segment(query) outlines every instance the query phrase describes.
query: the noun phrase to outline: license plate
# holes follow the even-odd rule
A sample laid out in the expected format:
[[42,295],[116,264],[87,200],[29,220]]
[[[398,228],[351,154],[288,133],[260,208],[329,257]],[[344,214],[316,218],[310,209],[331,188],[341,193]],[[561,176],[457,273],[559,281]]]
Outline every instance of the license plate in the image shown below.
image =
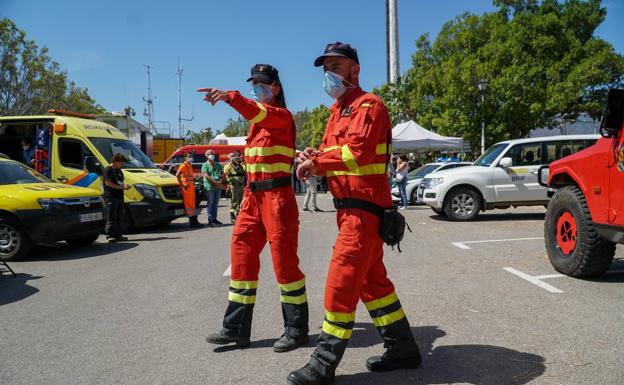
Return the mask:
[[179,209],[175,210],[175,215],[178,216],[184,215],[184,209]]
[[97,212],[93,213],[90,213],[80,214],[79,219],[80,223],[90,222],[95,221],[102,220],[103,218],[102,212]]

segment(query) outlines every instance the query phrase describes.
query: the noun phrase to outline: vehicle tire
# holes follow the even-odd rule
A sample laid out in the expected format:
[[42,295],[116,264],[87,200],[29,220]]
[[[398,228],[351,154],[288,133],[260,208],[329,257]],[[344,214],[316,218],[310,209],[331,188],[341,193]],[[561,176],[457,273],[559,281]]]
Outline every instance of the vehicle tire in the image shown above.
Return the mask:
[[432,209],[436,214],[441,216],[446,217],[446,214],[444,210],[442,209],[438,209],[432,208]]
[[443,208],[445,213],[448,218],[454,221],[470,221],[475,219],[479,214],[481,207],[481,200],[479,195],[473,188],[457,188],[449,192],[445,198]]
[[546,247],[551,263],[557,271],[568,276],[580,278],[585,277],[596,277],[602,275],[610,266],[614,257],[616,244],[601,237],[592,220],[586,200],[582,191],[577,186],[567,186],[556,191],[551,200],[546,213],[544,228],[544,232]]
[[67,239],[65,240],[69,245],[77,247],[83,247],[88,246],[92,244],[98,239],[100,234],[98,232],[97,234],[93,234],[78,238]]
[[417,193],[418,188],[414,188],[411,193],[410,196],[410,203],[414,205],[416,205],[418,204]]
[[18,221],[8,216],[0,216],[0,260],[5,261],[15,261],[21,259],[28,254],[32,247],[33,243],[28,236]]

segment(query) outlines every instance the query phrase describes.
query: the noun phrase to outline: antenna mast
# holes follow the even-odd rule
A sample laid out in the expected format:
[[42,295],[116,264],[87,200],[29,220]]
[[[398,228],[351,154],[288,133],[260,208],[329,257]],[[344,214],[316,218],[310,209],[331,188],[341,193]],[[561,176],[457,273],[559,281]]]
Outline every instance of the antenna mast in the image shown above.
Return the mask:
[[179,57],[178,60],[178,65],[176,73],[178,78],[178,137],[183,138],[183,130],[182,121],[192,121],[194,117],[193,118],[193,113],[190,119],[184,118],[182,116],[182,109],[181,82],[183,74],[183,70],[180,66]]
[[142,98],[145,103],[145,107],[143,115],[147,118],[147,126],[150,132],[154,132],[153,109],[153,102],[151,90],[151,65],[144,65],[147,69],[147,98]]

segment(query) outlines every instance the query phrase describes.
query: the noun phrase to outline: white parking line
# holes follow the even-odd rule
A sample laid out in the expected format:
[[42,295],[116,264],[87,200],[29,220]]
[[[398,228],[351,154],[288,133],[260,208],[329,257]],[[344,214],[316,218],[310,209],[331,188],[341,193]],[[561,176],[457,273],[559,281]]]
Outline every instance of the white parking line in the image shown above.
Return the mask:
[[230,276],[231,274],[231,263],[223,274],[223,276]]
[[510,267],[504,267],[503,270],[513,274],[522,278],[552,293],[563,293],[563,291],[553,286],[541,281],[539,276],[532,276]]
[[545,238],[541,237],[532,237],[530,238],[520,238],[506,239],[484,240],[471,241],[457,242],[452,242],[451,244],[461,249],[467,250],[471,249],[473,249],[465,244],[468,244],[486,243],[505,242],[519,241],[532,240],[542,240]]

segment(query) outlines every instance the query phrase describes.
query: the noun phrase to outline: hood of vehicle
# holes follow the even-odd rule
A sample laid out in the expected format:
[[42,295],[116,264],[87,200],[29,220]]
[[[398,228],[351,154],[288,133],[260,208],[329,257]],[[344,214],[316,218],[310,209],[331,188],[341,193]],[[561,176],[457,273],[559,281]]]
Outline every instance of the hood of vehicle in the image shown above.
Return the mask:
[[41,209],[36,199],[45,198],[77,198],[89,196],[100,196],[102,192],[92,189],[57,183],[30,183],[28,184],[22,184],[4,185],[0,186],[0,208],[6,208],[10,210],[29,209]]
[[178,184],[176,177],[168,172],[161,169],[123,169],[124,178],[126,183],[133,185],[138,183],[147,184],[160,187]]
[[425,176],[425,178],[451,177],[460,176],[480,174],[482,173],[485,174],[491,173],[492,171],[489,167],[475,166],[466,166],[447,170],[436,171]]

